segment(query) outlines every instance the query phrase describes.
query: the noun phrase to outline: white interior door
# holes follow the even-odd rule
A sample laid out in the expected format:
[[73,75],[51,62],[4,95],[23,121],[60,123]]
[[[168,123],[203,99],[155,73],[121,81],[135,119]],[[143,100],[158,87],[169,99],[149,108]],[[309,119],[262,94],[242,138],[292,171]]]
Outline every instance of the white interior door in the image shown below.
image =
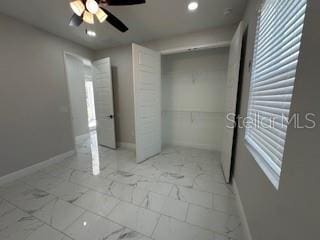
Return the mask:
[[97,131],[98,144],[111,148],[115,149],[116,147],[115,127],[114,114],[113,90],[112,81],[111,67],[110,58],[106,58],[93,62],[93,72],[94,80],[93,82],[94,86],[95,106],[96,111]]
[[226,182],[230,183],[230,173],[232,152],[233,144],[234,128],[230,127],[231,125],[231,121],[226,121],[235,115],[236,111],[237,97],[239,78],[241,55],[242,43],[244,27],[242,22],[241,22],[232,40],[230,48],[227,79],[226,96],[226,114],[230,114],[226,118],[223,136],[222,156],[221,157],[224,174]]
[[137,163],[141,162],[161,152],[161,57],[160,53],[154,51],[135,44],[132,45],[133,63],[134,100],[135,120],[136,157]]

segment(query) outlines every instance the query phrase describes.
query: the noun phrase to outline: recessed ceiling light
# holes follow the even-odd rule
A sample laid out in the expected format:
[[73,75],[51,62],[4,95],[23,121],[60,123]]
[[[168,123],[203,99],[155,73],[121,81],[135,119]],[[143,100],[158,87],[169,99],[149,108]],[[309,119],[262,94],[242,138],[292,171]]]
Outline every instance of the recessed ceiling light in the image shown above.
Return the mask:
[[86,29],[86,31],[85,31],[87,35],[91,37],[95,37],[96,35],[96,33],[94,31]]
[[198,7],[198,3],[196,2],[190,2],[188,5],[189,12],[190,11],[195,11]]

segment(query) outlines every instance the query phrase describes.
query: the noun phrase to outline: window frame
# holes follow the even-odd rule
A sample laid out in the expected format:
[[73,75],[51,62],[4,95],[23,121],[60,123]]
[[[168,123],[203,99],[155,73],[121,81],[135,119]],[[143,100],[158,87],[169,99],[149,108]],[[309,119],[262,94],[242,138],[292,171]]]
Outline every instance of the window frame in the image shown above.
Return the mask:
[[[259,145],[262,143],[257,142],[248,135],[252,135],[252,131],[251,133],[246,126],[244,139],[245,141],[245,145],[247,149],[264,173],[268,178],[276,189],[278,190],[280,181],[281,171],[283,160],[285,145],[287,133],[287,127],[290,125],[287,122],[286,129],[284,139],[283,151],[281,154],[281,161],[280,168],[278,165],[276,166],[275,160],[272,159],[272,154],[268,156],[268,152],[272,151],[269,149],[266,151],[262,149],[267,147],[265,146],[261,148]],[[268,0],[264,0],[261,6],[258,11],[256,30],[255,35],[253,57],[251,68],[250,85],[247,114],[247,119],[253,113],[254,113],[252,109],[250,109],[254,104],[254,100],[252,100],[253,92],[254,92],[253,87],[254,82],[257,83],[255,76],[256,72],[256,68],[257,56],[259,53],[258,49],[260,38],[261,15],[264,7],[268,2]],[[304,21],[305,17],[305,10],[301,33],[301,37],[299,41],[301,44],[301,40],[303,33]],[[289,102],[289,113],[288,117],[290,120],[290,112],[292,100],[292,96]],[[300,48],[299,46],[298,52],[297,63],[299,60],[299,56]],[[274,29],[274,25],[270,25],[270,30]],[[295,74],[293,84],[293,89],[296,76],[296,72]],[[257,131],[260,129],[256,126],[255,131]],[[298,68],[296,64],[295,70]],[[277,5],[279,0],[272,0],[277,1]],[[307,0],[305,2],[307,6]],[[270,35],[271,38],[274,35]],[[292,90],[291,97],[293,94]],[[274,100],[269,100],[270,101],[276,101]],[[275,76],[282,75],[280,74]],[[279,9],[275,10],[278,11]],[[273,88],[276,89],[276,87]]]

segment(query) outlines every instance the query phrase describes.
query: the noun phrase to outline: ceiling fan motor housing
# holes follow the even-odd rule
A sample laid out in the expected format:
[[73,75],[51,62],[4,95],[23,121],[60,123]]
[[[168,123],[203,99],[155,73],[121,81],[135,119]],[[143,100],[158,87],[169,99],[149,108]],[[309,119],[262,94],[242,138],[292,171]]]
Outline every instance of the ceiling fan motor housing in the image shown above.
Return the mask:
[[90,24],[94,24],[94,15],[101,23],[106,21],[117,29],[122,32],[127,32],[128,28],[125,24],[110,12],[107,10],[105,5],[116,6],[120,6],[140,4],[144,4],[146,0],[70,0],[70,5],[74,13],[70,20],[69,25],[72,26],[80,26],[84,22]]

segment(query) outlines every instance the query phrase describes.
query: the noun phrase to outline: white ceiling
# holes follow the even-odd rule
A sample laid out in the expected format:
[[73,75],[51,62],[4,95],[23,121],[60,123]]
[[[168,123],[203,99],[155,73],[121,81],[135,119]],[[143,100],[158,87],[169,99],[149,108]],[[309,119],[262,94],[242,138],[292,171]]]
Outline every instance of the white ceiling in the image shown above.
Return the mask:
[[[187,7],[190,0],[146,0],[147,3],[143,5],[111,7],[108,8],[112,13],[118,17],[129,27],[129,31],[125,33],[119,32],[110,25],[106,23],[93,25],[83,24],[80,28],[69,27],[68,23],[73,11],[69,8],[69,0],[0,0],[0,11],[6,15],[11,16],[29,24],[80,44],[93,49],[101,49],[118,45],[127,44],[133,42],[142,42],[199,30],[212,27],[218,27],[238,23],[242,17],[247,0],[198,0],[199,4],[199,9],[195,12],[188,12]],[[86,28],[97,31],[97,38],[89,38],[84,32]],[[232,8],[232,14],[225,16],[224,14],[225,8]]]

